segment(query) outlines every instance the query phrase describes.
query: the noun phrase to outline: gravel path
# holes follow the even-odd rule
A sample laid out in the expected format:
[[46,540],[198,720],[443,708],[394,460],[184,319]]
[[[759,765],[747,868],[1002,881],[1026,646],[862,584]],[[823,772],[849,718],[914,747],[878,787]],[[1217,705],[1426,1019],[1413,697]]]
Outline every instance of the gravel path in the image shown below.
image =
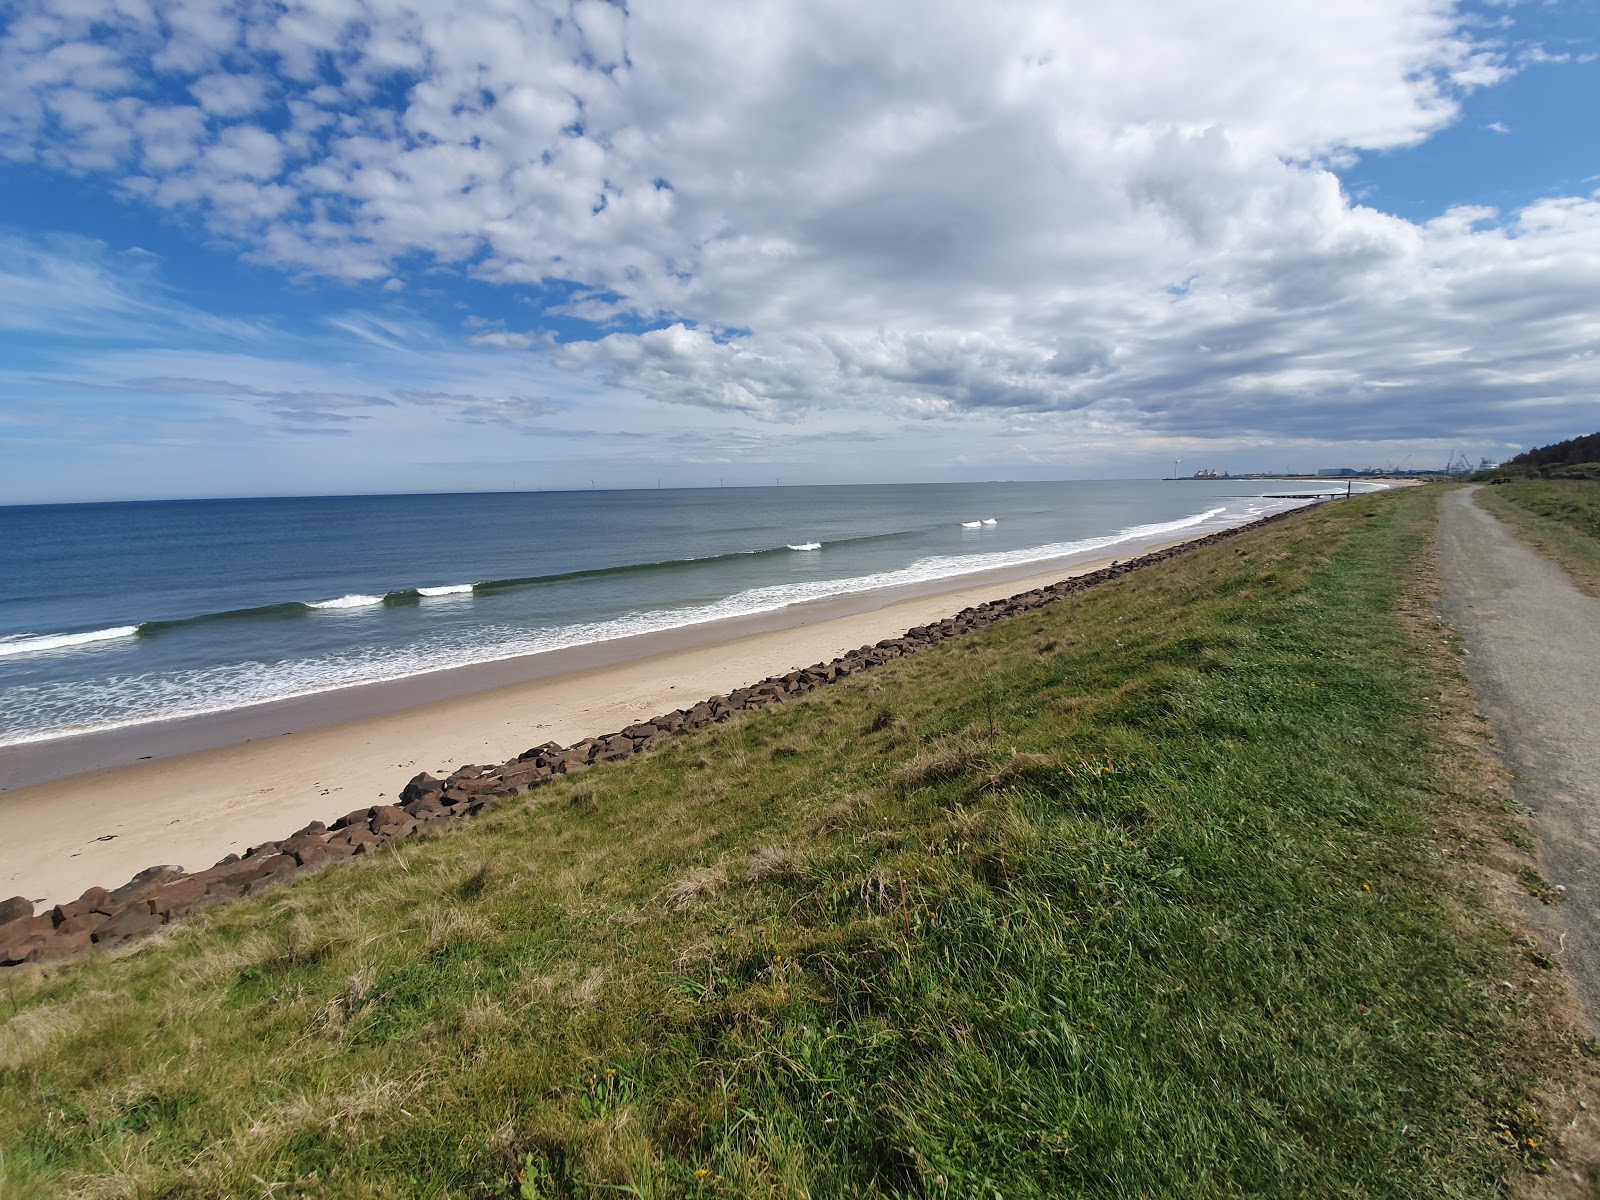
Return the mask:
[[1537,554],[1506,525],[1473,503],[1473,489],[1449,492],[1442,501],[1440,547],[1445,615],[1466,643],[1468,675],[1505,758],[1516,773],[1515,797],[1535,811],[1542,872],[1551,884],[1565,886],[1567,902],[1545,907],[1538,914],[1557,941],[1593,1030],[1600,1034],[1600,601],[1579,591],[1562,569]]

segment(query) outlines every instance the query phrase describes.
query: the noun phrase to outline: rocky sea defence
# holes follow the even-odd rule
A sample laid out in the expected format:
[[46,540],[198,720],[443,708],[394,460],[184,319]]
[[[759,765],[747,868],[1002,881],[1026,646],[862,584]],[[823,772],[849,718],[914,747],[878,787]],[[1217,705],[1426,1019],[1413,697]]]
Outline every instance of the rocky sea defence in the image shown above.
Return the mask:
[[0,901],[0,969],[74,957],[97,947],[114,947],[163,928],[204,907],[244,897],[349,858],[367,855],[425,829],[437,829],[532,791],[554,779],[645,752],[670,737],[784,703],[851,676],[1144,569],[1292,515],[1295,508],[1036,589],[965,609],[940,621],[908,629],[903,635],[850,651],[836,659],[777,676],[636,723],[612,734],[584,738],[566,747],[546,741],[499,765],[465,765],[442,777],[424,771],[405,783],[394,804],[378,803],[353,810],[327,823],[316,820],[282,840],[265,842],[192,874],[173,864],[148,867],[117,888],[91,887],[78,899],[41,912],[24,896]]

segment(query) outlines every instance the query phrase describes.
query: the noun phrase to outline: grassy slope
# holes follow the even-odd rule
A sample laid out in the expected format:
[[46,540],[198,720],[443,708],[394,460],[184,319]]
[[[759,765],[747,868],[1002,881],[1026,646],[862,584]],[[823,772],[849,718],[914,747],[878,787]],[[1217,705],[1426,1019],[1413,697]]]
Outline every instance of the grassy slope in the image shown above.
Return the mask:
[[1583,589],[1600,597],[1600,480],[1520,480],[1480,489],[1476,498],[1486,509],[1516,525],[1522,536],[1539,550],[1566,568]]
[[647,758],[592,771],[473,824],[207,915],[133,954],[17,979],[0,1055],[0,1189],[12,1194],[431,1196],[1007,1196],[1111,1195],[1484,1196],[1532,1150],[1525,1101],[1548,1042],[1493,981],[1511,977],[1514,949],[1437,847],[1438,827],[1493,806],[1461,782],[1435,724],[1436,667],[1394,615],[1432,530],[1432,491],[1414,488],[1327,507],[888,667],[773,712],[672,742]]

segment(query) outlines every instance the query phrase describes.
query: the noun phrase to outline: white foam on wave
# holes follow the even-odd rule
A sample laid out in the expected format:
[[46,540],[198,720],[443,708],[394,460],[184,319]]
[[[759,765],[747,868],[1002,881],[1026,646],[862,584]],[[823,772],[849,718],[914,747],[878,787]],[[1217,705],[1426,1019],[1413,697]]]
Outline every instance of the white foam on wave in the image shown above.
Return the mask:
[[821,543],[817,542],[811,542],[799,544],[789,544],[788,547],[791,551],[819,551],[822,547]]
[[979,519],[974,521],[966,522],[962,522],[961,527],[965,529],[974,529],[981,528],[982,523]]
[[129,625],[88,632],[44,635],[17,635],[0,638],[0,658],[70,649],[135,636],[138,630],[137,626]]
[[473,593],[475,584],[458,584],[427,587],[418,587],[416,590],[419,596],[430,598],[467,594]]
[[[1134,526],[1103,536],[1001,552],[926,557],[902,568],[842,579],[814,579],[752,589],[692,608],[638,611],[600,620],[539,629],[498,625],[475,630],[469,645],[459,631],[426,635],[405,646],[356,648],[328,655],[268,664],[256,661],[96,681],[18,686],[0,694],[0,727],[16,731],[0,737],[0,745],[30,743],[165,720],[227,711],[251,705],[318,694],[360,684],[400,680],[441,670],[503,660],[778,610],[807,601],[953,579],[977,572],[1070,558],[1130,542],[1153,541],[1202,525],[1228,511],[1221,506],[1177,520]],[[1241,511],[1221,525],[1249,519]]]
[[987,526],[994,526],[998,524],[997,519],[993,518],[982,519],[982,525]]
[[315,610],[341,610],[368,607],[382,604],[385,599],[381,596],[362,594],[348,594],[341,597],[315,602],[308,602],[306,607]]

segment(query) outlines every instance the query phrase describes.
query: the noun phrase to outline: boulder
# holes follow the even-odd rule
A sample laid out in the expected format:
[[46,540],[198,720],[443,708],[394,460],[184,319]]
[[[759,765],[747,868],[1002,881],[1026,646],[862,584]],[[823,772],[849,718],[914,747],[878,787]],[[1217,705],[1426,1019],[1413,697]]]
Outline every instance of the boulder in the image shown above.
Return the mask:
[[331,827],[332,831],[338,831],[352,827],[365,827],[369,822],[374,806],[368,806],[360,809],[354,810],[337,819]]
[[159,889],[149,898],[148,903],[155,915],[168,922],[186,914],[198,900],[206,894],[207,885],[205,881],[197,878],[189,878],[171,883]]
[[91,934],[92,941],[96,944],[113,943],[133,938],[151,932],[162,924],[161,918],[152,912],[148,904],[143,902],[136,902],[122,908]]
[[402,807],[420,822],[428,819],[445,811],[446,807],[438,793],[432,793],[421,798],[407,803]]
[[414,825],[412,817],[401,808],[390,805],[373,806],[368,826],[373,833],[380,833],[409,824]]
[[34,913],[34,907],[32,901],[20,896],[14,896],[0,902],[0,928],[11,922],[33,917]]
[[292,854],[297,856],[313,847],[318,848],[322,847],[330,836],[322,832],[308,832],[299,834],[281,843],[280,852],[286,854]]
[[250,895],[284,879],[298,869],[299,864],[293,855],[279,854],[263,860],[252,876],[244,884],[242,890],[244,895]]
[[92,943],[91,933],[85,932],[65,933],[59,930],[56,935],[31,950],[27,956],[27,961],[36,962],[44,962],[76,956],[87,951]]
[[26,939],[10,940],[0,940],[0,967],[13,966],[34,960],[31,956],[35,950],[50,940],[51,935],[43,934],[35,934]]
[[520,762],[506,770],[502,777],[505,784],[517,787],[526,787],[538,784],[549,778],[552,772],[550,767],[530,761]]
[[130,901],[142,899],[161,885],[184,876],[183,868],[175,865],[159,865],[146,868],[138,873],[126,884],[110,892],[106,902],[113,905],[123,905]]
[[425,771],[413,777],[400,792],[399,798],[403,803],[421,800],[426,796],[438,794],[444,790],[445,782]]
[[56,931],[56,925],[47,912],[37,917],[25,917],[0,927],[0,966],[14,966],[27,961],[30,950],[51,938]]
[[109,891],[103,887],[95,886],[86,890],[78,900],[66,902],[55,907],[53,914],[58,924],[82,916],[98,912],[108,916],[116,905],[111,901]]
[[108,914],[91,911],[64,919],[56,928],[56,936],[93,932],[108,920]]
[[[278,854],[241,860],[229,864],[225,863],[196,874],[193,878],[205,883],[207,893],[220,893],[226,890],[241,890],[252,882],[267,875],[279,874],[297,865],[294,855]],[[369,836],[363,828],[362,836]]]
[[352,825],[332,835],[327,844],[328,848],[336,853],[342,849],[345,856],[360,852],[363,847],[374,846],[381,840],[365,826]]

